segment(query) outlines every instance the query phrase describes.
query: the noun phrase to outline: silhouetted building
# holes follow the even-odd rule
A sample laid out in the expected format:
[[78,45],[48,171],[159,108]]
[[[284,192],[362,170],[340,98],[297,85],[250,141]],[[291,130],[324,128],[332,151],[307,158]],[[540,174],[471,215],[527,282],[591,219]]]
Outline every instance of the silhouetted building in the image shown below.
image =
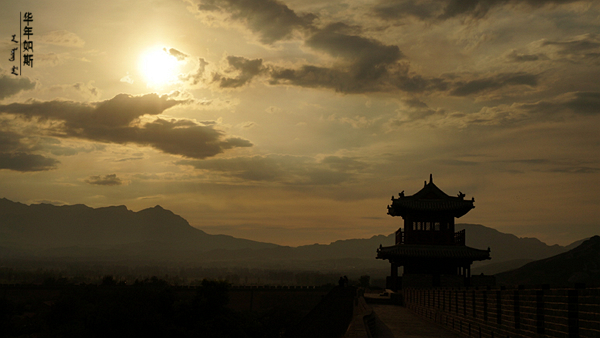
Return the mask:
[[[404,229],[400,228],[396,231],[395,246],[381,247],[377,250],[377,258],[388,260],[391,264],[391,275],[388,280],[388,288],[396,290],[401,286],[422,287],[433,286],[459,286],[468,285],[470,280],[470,266],[475,261],[490,259],[489,250],[480,250],[465,246],[465,230],[455,232],[455,218],[461,217],[474,208],[474,198],[466,201],[464,193],[460,192],[457,197],[449,196],[435,185],[430,174],[430,179],[420,191],[411,196],[405,196],[404,191],[400,193],[398,198],[392,197],[392,203],[388,208],[388,214],[392,216],[401,216],[404,220]],[[402,278],[398,278],[398,269],[401,265],[405,269]]]

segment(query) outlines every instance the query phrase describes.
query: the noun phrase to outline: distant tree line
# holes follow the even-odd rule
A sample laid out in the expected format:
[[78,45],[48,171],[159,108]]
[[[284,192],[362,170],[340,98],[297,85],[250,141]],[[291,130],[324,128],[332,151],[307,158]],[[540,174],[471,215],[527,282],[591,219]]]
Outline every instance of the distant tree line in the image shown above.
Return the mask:
[[[52,286],[56,285],[87,284],[99,284],[103,282],[104,276],[112,276],[117,283],[133,284],[137,280],[141,280],[156,276],[172,285],[199,285],[203,279],[226,280],[233,285],[292,285],[311,286],[336,285],[340,274],[335,272],[278,270],[272,269],[255,269],[227,267],[179,267],[157,266],[133,266],[106,264],[77,263],[40,265],[39,262],[22,262],[17,266],[6,266],[0,267],[0,284],[31,284]],[[356,271],[354,275],[348,274],[351,284],[364,286],[364,281],[359,280],[366,274],[361,275]],[[371,279],[369,285],[385,285],[385,279],[376,280]]]

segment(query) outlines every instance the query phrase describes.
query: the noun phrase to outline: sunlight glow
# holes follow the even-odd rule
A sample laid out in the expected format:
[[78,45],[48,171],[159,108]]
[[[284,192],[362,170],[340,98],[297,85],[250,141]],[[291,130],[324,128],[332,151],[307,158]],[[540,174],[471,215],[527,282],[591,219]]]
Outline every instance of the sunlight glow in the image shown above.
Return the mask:
[[178,71],[178,62],[176,58],[168,53],[164,48],[158,47],[149,50],[142,54],[139,66],[148,86],[158,87],[167,85],[176,80]]

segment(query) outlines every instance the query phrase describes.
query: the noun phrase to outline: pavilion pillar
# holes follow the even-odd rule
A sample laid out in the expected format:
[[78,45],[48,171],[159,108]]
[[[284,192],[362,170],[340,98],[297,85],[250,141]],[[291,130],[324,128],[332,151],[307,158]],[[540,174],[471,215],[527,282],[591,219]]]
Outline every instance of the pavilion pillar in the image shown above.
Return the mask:
[[398,265],[395,263],[391,263],[391,269],[390,280],[391,284],[390,287],[393,291],[397,291],[398,279]]

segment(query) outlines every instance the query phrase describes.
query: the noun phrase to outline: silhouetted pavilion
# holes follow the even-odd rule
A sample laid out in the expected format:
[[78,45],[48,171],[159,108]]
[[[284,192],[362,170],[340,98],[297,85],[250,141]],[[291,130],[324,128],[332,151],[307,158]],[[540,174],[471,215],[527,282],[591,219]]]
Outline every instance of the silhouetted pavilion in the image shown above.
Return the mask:
[[474,198],[466,201],[464,193],[460,192],[457,197],[449,196],[435,185],[430,174],[429,184],[425,181],[424,187],[412,196],[405,196],[404,191],[400,193],[398,198],[392,197],[392,203],[388,208],[388,214],[392,216],[401,216],[404,220],[404,230],[400,227],[396,232],[395,246],[381,247],[377,250],[377,258],[388,260],[391,264],[391,275],[388,281],[388,287],[397,291],[399,284],[398,267],[403,266],[404,270],[402,281],[403,286],[460,286],[469,284],[470,274],[470,266],[475,261],[490,259],[489,250],[480,250],[465,246],[465,230],[455,232],[455,218],[461,217],[474,208]]

